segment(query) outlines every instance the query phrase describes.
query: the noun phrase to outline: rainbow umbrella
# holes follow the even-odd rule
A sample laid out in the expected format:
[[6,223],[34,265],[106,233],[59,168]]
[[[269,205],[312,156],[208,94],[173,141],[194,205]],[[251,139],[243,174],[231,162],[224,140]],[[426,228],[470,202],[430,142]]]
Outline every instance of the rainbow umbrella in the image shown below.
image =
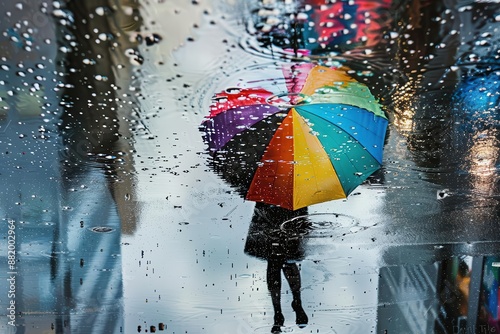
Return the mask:
[[210,113],[202,123],[205,141],[212,157],[212,168],[240,191],[247,200],[267,203],[294,210],[314,204],[347,197],[352,191],[381,166],[384,140],[388,121],[379,105],[367,87],[347,75],[346,71],[310,64],[295,64],[282,69],[287,92],[276,94],[266,89],[257,87],[231,89],[215,94]]

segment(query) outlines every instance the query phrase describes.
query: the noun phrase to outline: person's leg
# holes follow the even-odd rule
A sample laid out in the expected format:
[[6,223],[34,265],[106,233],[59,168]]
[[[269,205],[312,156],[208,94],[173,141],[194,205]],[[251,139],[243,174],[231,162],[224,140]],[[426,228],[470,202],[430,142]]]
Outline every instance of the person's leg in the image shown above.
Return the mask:
[[268,260],[267,273],[267,285],[271,296],[274,313],[274,324],[271,332],[281,332],[280,328],[284,323],[284,317],[282,312],[281,303],[281,270],[283,265],[283,261],[277,260],[272,259]]
[[305,326],[308,322],[308,318],[302,306],[301,299],[301,283],[300,272],[297,265],[294,263],[283,263],[283,271],[292,292],[293,299],[292,303],[292,307],[296,314],[296,324],[300,326]]

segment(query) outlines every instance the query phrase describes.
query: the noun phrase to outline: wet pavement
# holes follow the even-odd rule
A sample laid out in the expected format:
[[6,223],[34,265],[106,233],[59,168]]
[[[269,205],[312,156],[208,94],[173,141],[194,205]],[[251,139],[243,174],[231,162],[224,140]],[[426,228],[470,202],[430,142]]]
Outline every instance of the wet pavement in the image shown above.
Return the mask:
[[[0,279],[9,283],[0,285],[1,333],[270,333],[275,321],[273,303],[281,302],[284,333],[492,333],[500,331],[498,316],[499,220],[498,188],[499,136],[498,3],[477,1],[403,2],[381,2],[369,12],[370,1],[359,1],[359,6],[374,23],[368,42],[347,33],[337,47],[327,40],[329,57],[319,56],[321,45],[313,38],[308,46],[316,51],[298,60],[297,46],[268,33],[290,34],[279,23],[300,12],[294,1],[201,1],[109,2],[95,0],[82,3],[3,2],[0,43],[0,234]],[[345,199],[310,206],[296,217],[270,217],[284,222],[277,227],[259,218],[264,210],[244,199],[209,166],[210,157],[198,127],[208,113],[213,94],[232,86],[274,85],[282,64],[294,60],[350,65],[357,80],[366,84],[381,101],[390,120],[382,168]],[[296,304],[299,299],[307,319],[306,327],[296,325],[305,321]],[[267,289],[270,282],[282,289]]]

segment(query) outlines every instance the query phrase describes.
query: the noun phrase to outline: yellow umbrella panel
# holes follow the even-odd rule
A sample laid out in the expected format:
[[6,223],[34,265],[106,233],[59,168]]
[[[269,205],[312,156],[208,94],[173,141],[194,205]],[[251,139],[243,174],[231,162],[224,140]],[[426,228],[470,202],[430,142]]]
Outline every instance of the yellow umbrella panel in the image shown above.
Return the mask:
[[335,199],[345,198],[347,195],[344,191],[330,160],[322,145],[316,136],[312,134],[310,128],[296,110],[292,108],[272,138],[261,160],[247,194],[248,200],[273,204],[292,210]]

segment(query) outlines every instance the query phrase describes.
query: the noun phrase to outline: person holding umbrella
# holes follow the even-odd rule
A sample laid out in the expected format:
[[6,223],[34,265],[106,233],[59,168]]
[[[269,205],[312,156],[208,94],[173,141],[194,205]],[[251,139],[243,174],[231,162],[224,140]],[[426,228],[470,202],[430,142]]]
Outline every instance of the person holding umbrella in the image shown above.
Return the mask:
[[[244,253],[267,261],[267,285],[271,298],[274,311],[274,322],[271,333],[280,333],[285,320],[281,305],[281,288],[282,284],[281,273],[282,271],[292,291],[293,300],[291,305],[296,314],[296,324],[301,328],[306,326],[308,322],[308,317],[302,306],[301,295],[301,282],[300,271],[296,263],[304,258],[303,238],[308,232],[308,221],[298,218],[307,216],[307,208],[292,211],[276,206],[263,203],[256,203],[245,245]],[[293,230],[283,230],[281,227],[283,223],[295,218],[299,221],[293,225]]]

